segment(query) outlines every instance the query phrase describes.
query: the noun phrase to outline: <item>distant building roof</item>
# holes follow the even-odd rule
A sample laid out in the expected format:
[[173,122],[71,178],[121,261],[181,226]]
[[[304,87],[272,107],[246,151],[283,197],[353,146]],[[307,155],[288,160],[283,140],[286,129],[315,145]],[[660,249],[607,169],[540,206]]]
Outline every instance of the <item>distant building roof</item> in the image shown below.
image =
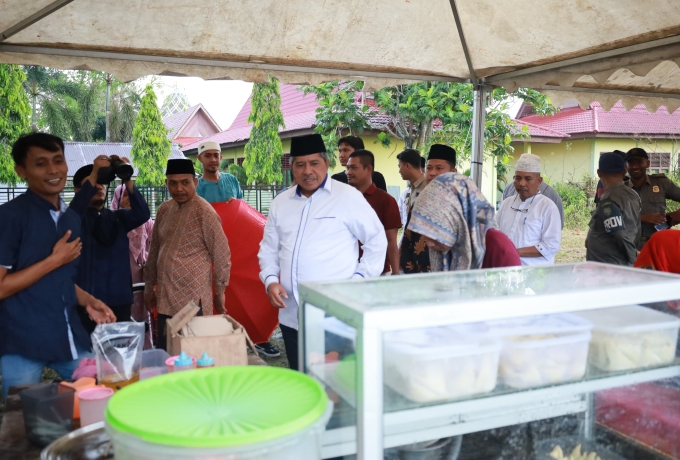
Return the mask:
[[680,111],[669,114],[666,107],[662,106],[654,113],[648,112],[644,105],[637,105],[628,112],[621,103],[616,103],[609,111],[605,111],[598,102],[594,102],[585,110],[578,107],[565,108],[555,115],[547,116],[533,114],[521,116],[529,111],[520,109],[518,116],[520,122],[567,135],[584,134],[602,137],[606,135],[642,135],[654,137],[675,137],[680,135]]
[[[221,129],[203,105],[199,103],[199,104],[189,107],[186,111],[173,114],[163,119],[164,124],[168,129],[168,139],[182,144],[182,130],[200,110],[202,111],[210,123],[214,125],[216,131],[220,133]],[[191,141],[196,140],[193,138],[186,138]]]
[[[280,89],[281,101],[281,110],[284,118],[285,128],[279,130],[282,138],[292,137],[296,135],[305,134],[312,131],[316,120],[316,111],[319,105],[314,94],[310,93],[306,95],[299,89],[301,85],[281,85]],[[249,139],[252,126],[247,120],[251,111],[251,100],[249,97],[230,127],[226,130],[211,136],[185,145],[181,150],[186,153],[194,153],[200,143],[207,140],[215,141],[221,144],[245,143]],[[368,112],[370,116],[369,121],[370,125],[376,129],[380,129],[390,123],[390,119],[384,115],[378,114],[376,109],[372,108]],[[372,107],[375,101],[367,98],[364,103]]]
[[[515,130],[519,131],[523,130],[523,126],[527,126],[528,133],[534,141],[541,141],[548,143],[554,142],[555,143],[559,143],[562,139],[571,137],[568,134],[527,122],[523,120],[513,120],[516,124]],[[515,139],[520,141],[523,139]]]
[[[72,177],[79,168],[93,163],[95,158],[100,155],[127,157],[131,161],[134,167],[130,153],[132,149],[132,143],[104,143],[68,142],[64,142],[65,154],[68,166],[68,176]],[[184,154],[180,151],[178,145],[172,143],[172,151],[170,157],[172,159],[181,159],[185,158]],[[135,175],[137,175],[137,170],[135,167]]]

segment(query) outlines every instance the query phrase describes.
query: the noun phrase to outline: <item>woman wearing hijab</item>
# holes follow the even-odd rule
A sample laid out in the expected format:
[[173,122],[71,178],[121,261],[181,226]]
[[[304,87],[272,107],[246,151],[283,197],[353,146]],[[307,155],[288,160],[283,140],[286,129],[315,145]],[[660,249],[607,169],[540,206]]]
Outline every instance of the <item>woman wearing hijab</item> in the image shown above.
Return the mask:
[[474,183],[467,176],[457,173],[446,173],[434,179],[421,193],[414,207],[408,228],[422,235],[427,239],[430,255],[431,268],[433,272],[521,266],[521,262],[515,246],[503,233],[496,229],[494,218],[494,209]]
[[[130,252],[130,264],[132,275],[132,284],[144,283],[143,268],[146,263],[148,257],[154,221],[150,218],[147,222],[128,233]],[[151,327],[152,322],[149,314],[144,305],[143,296],[143,292],[134,292],[134,302],[132,306],[132,317],[137,321],[144,321]],[[130,209],[130,204],[126,188],[121,185],[116,188],[110,208],[114,211],[121,208],[126,209]],[[145,343],[145,348],[151,348],[151,334],[148,334]]]

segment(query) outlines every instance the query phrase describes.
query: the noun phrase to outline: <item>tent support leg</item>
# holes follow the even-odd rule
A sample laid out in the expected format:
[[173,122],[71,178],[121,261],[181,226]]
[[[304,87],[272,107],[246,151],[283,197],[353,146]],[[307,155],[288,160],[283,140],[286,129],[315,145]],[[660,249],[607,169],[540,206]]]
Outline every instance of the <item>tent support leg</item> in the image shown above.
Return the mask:
[[472,132],[471,172],[471,177],[479,189],[481,188],[482,180],[482,174],[484,154],[484,147],[485,143],[484,138],[486,115],[486,102],[488,91],[488,87],[483,85],[479,85],[475,87],[474,94]]

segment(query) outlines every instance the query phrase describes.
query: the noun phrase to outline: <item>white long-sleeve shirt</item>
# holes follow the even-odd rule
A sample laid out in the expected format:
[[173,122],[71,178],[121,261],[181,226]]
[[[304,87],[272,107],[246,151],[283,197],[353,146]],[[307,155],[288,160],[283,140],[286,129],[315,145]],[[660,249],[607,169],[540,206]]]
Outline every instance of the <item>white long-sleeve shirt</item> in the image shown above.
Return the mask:
[[[351,186],[332,180],[328,176],[321,187],[309,198],[299,193],[298,187],[292,187],[276,197],[271,204],[258,256],[261,270],[260,277],[267,289],[272,283],[280,282],[288,294],[288,299],[284,299],[287,308],[280,310],[279,320],[282,325],[298,329],[298,283],[307,282],[376,277],[382,273],[386,257],[387,241],[384,229],[376,214],[361,193]],[[363,255],[359,261],[359,240],[362,244]]]
[[540,193],[522,202],[518,195],[510,196],[503,201],[496,215],[496,219],[500,230],[511,240],[517,249],[535,246],[543,257],[520,257],[523,266],[530,266],[554,264],[554,259],[560,248],[561,240],[561,219],[559,211],[555,203]]

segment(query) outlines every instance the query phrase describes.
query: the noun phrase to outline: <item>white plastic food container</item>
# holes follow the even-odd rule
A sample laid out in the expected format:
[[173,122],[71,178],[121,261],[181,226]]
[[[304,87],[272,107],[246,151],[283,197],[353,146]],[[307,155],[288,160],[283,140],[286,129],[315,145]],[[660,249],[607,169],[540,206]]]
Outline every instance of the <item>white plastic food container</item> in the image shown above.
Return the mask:
[[604,371],[622,371],[668,364],[675,358],[680,320],[673,316],[648,308],[640,306],[625,306],[579,312],[578,315],[594,323],[593,336],[590,349],[589,361],[592,365]]
[[402,331],[386,334],[384,338],[384,378],[385,384],[403,396],[413,401],[424,403],[455,399],[475,394],[491,392],[496,387],[500,348],[500,340],[465,334],[461,334],[459,330],[449,327],[441,327],[409,331]]
[[471,326],[481,331],[485,329],[490,336],[502,338],[502,347],[499,372],[502,382],[511,387],[521,389],[552,384],[581,379],[585,374],[592,326],[591,322],[571,314],[556,314],[482,323]]

